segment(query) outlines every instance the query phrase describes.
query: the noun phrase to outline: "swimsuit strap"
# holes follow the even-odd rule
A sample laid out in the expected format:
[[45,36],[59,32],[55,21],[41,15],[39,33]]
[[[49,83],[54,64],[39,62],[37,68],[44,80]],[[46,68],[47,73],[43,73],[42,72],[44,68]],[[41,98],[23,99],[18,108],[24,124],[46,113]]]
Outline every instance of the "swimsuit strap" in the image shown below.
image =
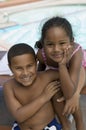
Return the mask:
[[50,69],[57,70],[59,69],[48,65],[47,64],[47,60],[46,55],[43,47],[41,50],[43,59],[46,66],[46,70]]
[[71,56],[72,57],[81,47],[79,44],[78,46],[73,52]]
[[46,56],[44,50],[44,48],[41,49],[43,59],[45,64],[46,65],[47,65],[47,61]]

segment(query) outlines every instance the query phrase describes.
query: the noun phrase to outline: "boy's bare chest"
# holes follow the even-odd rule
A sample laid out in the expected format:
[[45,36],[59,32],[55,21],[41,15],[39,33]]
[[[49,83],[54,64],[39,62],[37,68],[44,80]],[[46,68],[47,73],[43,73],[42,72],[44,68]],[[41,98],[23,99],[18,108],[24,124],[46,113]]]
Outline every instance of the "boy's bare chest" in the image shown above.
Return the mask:
[[25,104],[32,102],[34,100],[42,93],[45,86],[41,84],[36,84],[36,85],[29,88],[21,88],[23,89],[18,88],[16,92],[15,90],[15,95],[17,99],[17,101],[18,99],[20,103],[24,105]]

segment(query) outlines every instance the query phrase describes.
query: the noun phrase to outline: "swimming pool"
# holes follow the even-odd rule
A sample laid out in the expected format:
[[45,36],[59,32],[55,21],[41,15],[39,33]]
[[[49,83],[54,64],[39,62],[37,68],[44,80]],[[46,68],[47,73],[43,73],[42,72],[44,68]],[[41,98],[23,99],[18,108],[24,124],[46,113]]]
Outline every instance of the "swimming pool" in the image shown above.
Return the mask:
[[20,11],[9,12],[7,15],[9,21],[7,22],[15,22],[16,24],[14,26],[6,27],[2,29],[0,29],[0,40],[6,41],[4,42],[6,43],[2,46],[0,42],[0,49],[2,49],[7,48],[16,43],[25,42],[29,44],[30,44],[33,48],[35,43],[40,37],[40,31],[43,24],[49,17],[55,16],[57,15],[66,17],[71,23],[72,25],[75,38],[75,41],[81,44],[83,48],[85,48],[86,50],[86,43],[85,45],[86,39],[86,5],[53,5],[55,6],[51,5],[53,6],[41,7],[40,7],[32,9],[25,8]]

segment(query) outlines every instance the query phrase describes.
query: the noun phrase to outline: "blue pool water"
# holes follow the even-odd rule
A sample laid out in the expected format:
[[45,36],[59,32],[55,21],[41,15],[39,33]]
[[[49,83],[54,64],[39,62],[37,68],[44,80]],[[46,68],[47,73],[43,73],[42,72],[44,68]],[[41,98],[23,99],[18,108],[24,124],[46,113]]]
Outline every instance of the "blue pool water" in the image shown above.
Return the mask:
[[40,31],[43,24],[47,19],[53,16],[55,16],[57,15],[66,17],[70,22],[72,24],[75,40],[77,42],[81,44],[83,48],[85,48],[86,50],[86,43],[85,45],[86,39],[86,5],[71,5],[59,6],[55,5],[57,6],[52,6],[40,8],[38,8],[31,10],[26,9],[26,10],[21,11],[12,13],[10,12],[8,16],[9,16],[9,21],[15,22],[18,24],[16,25],[11,27],[3,28],[5,29],[0,29],[0,38],[1,40],[5,40],[8,44],[4,46],[7,46],[9,43],[10,45],[21,42],[26,42],[34,47],[35,42],[40,38]]

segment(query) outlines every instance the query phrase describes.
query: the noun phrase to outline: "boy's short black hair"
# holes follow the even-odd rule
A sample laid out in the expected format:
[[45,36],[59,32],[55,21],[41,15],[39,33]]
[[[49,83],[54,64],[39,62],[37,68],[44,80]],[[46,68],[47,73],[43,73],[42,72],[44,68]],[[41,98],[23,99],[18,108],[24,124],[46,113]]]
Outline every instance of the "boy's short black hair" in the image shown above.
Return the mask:
[[13,45],[8,51],[8,55],[7,56],[8,60],[8,64],[11,65],[11,59],[16,56],[26,54],[32,54],[36,60],[36,57],[34,49],[29,45],[25,43],[20,43]]

